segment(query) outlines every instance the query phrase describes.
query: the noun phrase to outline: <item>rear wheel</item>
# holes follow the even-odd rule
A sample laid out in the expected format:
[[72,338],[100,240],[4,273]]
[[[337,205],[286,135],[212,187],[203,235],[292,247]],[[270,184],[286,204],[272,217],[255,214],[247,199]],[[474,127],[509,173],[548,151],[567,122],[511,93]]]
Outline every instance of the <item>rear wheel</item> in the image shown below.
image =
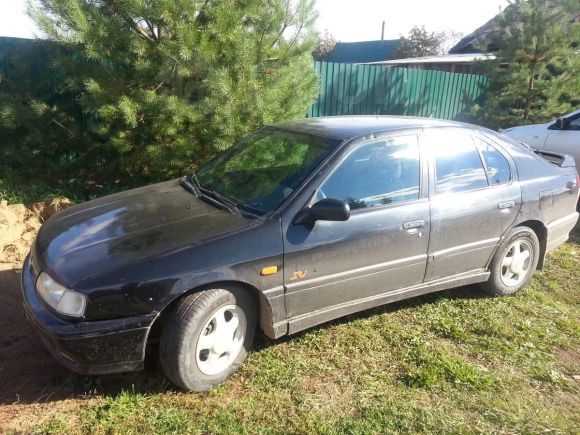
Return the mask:
[[244,289],[234,287],[226,289],[212,289],[189,295],[181,300],[170,315],[163,329],[160,346],[160,358],[162,367],[169,380],[182,389],[199,392],[207,390],[223,382],[232,375],[244,360],[253,341],[256,324],[256,315],[254,303],[251,297]]
[[495,295],[511,295],[516,293],[522,289],[531,279],[537,267],[540,250],[540,245],[537,236],[534,231],[526,227],[516,227],[507,234],[504,241],[497,251],[490,266],[490,276],[489,281],[483,284],[483,288],[489,293]]

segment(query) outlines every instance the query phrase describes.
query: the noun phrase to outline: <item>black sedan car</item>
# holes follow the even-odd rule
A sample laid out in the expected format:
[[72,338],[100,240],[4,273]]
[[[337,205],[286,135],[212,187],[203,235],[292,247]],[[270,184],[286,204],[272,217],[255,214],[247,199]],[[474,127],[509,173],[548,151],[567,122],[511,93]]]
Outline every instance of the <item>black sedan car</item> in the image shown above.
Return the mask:
[[565,242],[578,219],[579,178],[572,157],[538,153],[493,131],[465,124],[417,118],[387,117],[336,117],[294,121],[262,128],[204,165],[190,176],[97,199],[68,209],[48,220],[42,227],[21,271],[25,311],[55,358],[75,372],[98,374],[142,369],[146,351],[154,342],[166,377],[184,390],[203,391],[226,380],[245,359],[258,326],[267,337],[278,338],[344,315],[402,299],[448,288],[479,283],[493,295],[509,295],[518,292],[544,264],[546,253]]

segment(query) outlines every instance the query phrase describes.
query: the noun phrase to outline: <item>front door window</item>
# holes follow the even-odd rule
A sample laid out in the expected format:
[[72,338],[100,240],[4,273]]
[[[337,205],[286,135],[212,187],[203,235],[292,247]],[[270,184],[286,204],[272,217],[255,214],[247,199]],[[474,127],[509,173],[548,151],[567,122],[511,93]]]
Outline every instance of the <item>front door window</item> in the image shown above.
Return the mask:
[[339,165],[321,186],[317,193],[317,199],[328,197],[347,201],[352,210],[372,208],[416,200],[420,197],[420,167],[418,141],[416,136],[404,136],[381,140],[361,145],[349,154]]

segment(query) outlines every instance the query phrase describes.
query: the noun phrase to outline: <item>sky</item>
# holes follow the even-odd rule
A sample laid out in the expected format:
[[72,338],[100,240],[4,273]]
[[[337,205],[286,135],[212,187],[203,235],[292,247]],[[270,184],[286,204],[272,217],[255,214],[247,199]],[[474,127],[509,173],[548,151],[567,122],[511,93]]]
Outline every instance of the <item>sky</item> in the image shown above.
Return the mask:
[[460,32],[467,35],[496,15],[508,4],[507,0],[317,0],[319,15],[318,29],[322,31],[327,30],[338,40],[345,42],[372,40],[380,39],[382,23],[385,20],[385,39],[397,39],[402,35],[406,35],[412,27],[424,25],[430,31],[451,31]]
[[[340,41],[359,41],[380,39],[382,22],[386,22],[385,39],[396,39],[402,34],[406,34],[415,25],[424,25],[429,31],[453,31],[468,34],[494,16],[507,4],[507,0],[342,0],[317,0],[319,14],[318,29],[323,33],[326,29]],[[0,0],[0,36],[33,37],[38,32],[33,22],[26,15],[26,0]]]

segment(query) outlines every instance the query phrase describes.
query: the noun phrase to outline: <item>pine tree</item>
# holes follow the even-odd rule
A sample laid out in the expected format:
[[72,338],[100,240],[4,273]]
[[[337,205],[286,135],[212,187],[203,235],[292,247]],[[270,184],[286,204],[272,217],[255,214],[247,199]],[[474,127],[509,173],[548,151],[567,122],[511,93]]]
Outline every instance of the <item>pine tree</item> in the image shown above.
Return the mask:
[[580,40],[580,23],[574,20],[580,10],[578,0],[514,0],[497,19],[498,30],[489,34],[485,41],[486,46],[495,52],[497,59],[480,62],[479,66],[489,79],[485,101],[472,106],[472,113],[479,123],[495,128],[502,128],[515,125],[546,122],[571,111],[576,104],[580,104],[580,55],[578,44]]
[[93,140],[82,144],[75,161],[79,167],[89,168],[83,176],[105,182],[113,179],[123,183],[133,180],[157,180],[180,174],[228,147],[237,139],[264,124],[288,118],[303,117],[318,88],[311,57],[316,41],[313,25],[316,15],[312,0],[106,0],[34,0],[30,8],[31,15],[47,37],[70,49],[67,54],[59,57],[56,62],[64,77],[62,86],[78,98]]

